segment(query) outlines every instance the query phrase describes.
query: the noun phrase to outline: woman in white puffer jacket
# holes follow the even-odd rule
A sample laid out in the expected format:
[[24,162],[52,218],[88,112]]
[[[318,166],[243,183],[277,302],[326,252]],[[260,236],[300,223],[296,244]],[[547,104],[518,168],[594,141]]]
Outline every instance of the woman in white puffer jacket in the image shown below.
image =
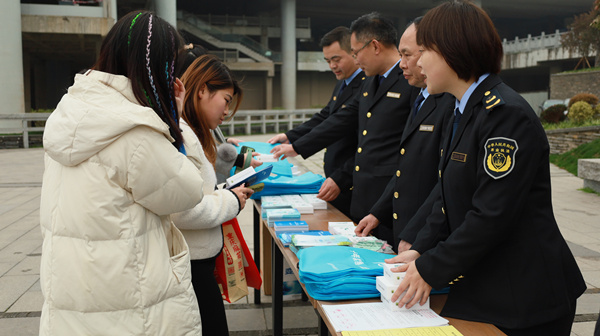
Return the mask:
[[192,209],[173,215],[174,222],[182,231],[190,247],[192,262],[192,281],[199,303],[203,330],[209,330],[214,336],[229,335],[223,302],[214,274],[215,261],[223,246],[223,236],[221,224],[235,217],[244,206],[248,197],[252,194],[252,190],[243,186],[231,189],[215,189],[217,181],[215,170],[217,147],[211,131],[217,128],[229,114],[229,107],[235,97],[236,104],[231,115],[235,113],[242,97],[241,89],[227,67],[213,55],[202,55],[193,62],[182,76],[182,80],[186,88],[185,102],[182,116],[181,127],[185,139],[187,155],[197,166],[202,173],[205,197],[197,206]]
[[48,120],[44,131],[45,167],[41,198],[40,217],[43,240],[41,264],[41,287],[44,298],[40,323],[40,335],[201,335],[201,323],[197,302],[191,285],[189,251],[181,232],[172,224],[169,214],[194,207],[203,197],[203,180],[197,169],[178,149],[183,152],[183,139],[177,123],[179,106],[185,91],[181,82],[173,78],[177,52],[182,44],[176,29],[150,12],[135,12],[125,16],[115,24],[104,40],[98,61],[92,70],[79,74]]

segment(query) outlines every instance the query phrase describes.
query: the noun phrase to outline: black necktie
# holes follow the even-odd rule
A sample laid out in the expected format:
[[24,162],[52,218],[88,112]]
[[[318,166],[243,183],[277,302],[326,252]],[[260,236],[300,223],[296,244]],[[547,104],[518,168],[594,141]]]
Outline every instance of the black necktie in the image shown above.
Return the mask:
[[451,141],[451,143],[453,139],[456,131],[461,119],[462,115],[460,112],[458,107],[457,107],[454,112],[455,116],[453,124],[452,136]]
[[377,84],[376,91],[378,91],[380,86],[381,86],[381,84],[385,78],[385,77],[381,75],[377,75],[376,82]]
[[414,103],[413,110],[413,120],[420,108],[420,106],[424,99],[425,99],[422,93],[420,92]]
[[341,85],[337,96],[338,96],[338,97],[342,95],[343,90],[345,89],[347,85],[346,86],[346,82],[344,79]]

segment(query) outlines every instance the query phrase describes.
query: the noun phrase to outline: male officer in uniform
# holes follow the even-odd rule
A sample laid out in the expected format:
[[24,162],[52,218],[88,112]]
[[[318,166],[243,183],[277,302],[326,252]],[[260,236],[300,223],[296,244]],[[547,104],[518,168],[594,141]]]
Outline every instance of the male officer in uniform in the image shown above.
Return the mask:
[[438,168],[443,138],[454,107],[455,98],[448,94],[429,95],[425,82],[425,78],[417,64],[420,54],[419,47],[416,42],[416,32],[421,16],[409,24],[402,36],[398,47],[401,57],[400,66],[410,85],[421,88],[419,95],[413,105],[399,148],[400,154],[397,165],[396,173],[390,180],[384,192],[377,203],[372,207],[369,214],[360,221],[355,231],[360,236],[366,236],[379,225],[380,219],[392,217],[393,223],[394,246],[398,246],[399,253],[410,248],[420,228],[424,225],[426,216],[430,213],[431,206],[417,218],[412,219],[417,225],[413,225],[411,232],[403,232],[409,222],[425,201],[436,184],[438,177]]
[[[355,63],[351,55],[350,38],[350,28],[340,26],[325,34],[321,40],[320,44],[323,49],[324,57],[338,81],[333,91],[332,98],[326,106],[309,120],[285,133],[279,134],[267,141],[270,143],[294,143],[340,109],[346,106],[345,104],[358,94],[360,86],[366,77],[363,72]],[[357,145],[356,128],[354,130],[343,135],[334,143],[329,145],[324,156],[324,171],[327,178],[321,187],[318,197],[333,204],[339,210],[349,217],[351,196],[352,176],[341,169],[348,160],[353,161]]]
[[[350,28],[352,33],[351,38],[352,55],[369,78],[364,81],[361,91],[347,106],[315,128],[309,133],[290,145],[280,145],[271,150],[277,156],[294,156],[298,154],[305,158],[312,155],[334,141],[340,136],[358,128],[358,145],[356,149],[353,166],[348,162],[344,168],[348,173],[352,172],[353,179],[351,209],[351,217],[356,223],[369,213],[370,209],[384,191],[389,180],[396,172],[400,141],[410,110],[410,105],[419,92],[408,84],[399,65],[400,59],[397,49],[397,33],[392,23],[380,14],[374,12],[360,17],[353,22]],[[382,223],[373,232],[379,238],[393,243],[391,217],[382,219]]]

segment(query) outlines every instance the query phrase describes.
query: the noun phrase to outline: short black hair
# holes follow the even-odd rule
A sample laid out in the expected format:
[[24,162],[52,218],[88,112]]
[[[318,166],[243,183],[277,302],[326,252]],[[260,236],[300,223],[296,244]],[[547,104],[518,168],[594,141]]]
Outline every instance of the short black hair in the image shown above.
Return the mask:
[[419,16],[412,20],[405,26],[405,30],[409,28],[412,25],[418,26],[421,21],[423,18],[423,16]]
[[324,35],[319,43],[321,47],[329,46],[336,42],[338,42],[343,50],[350,54],[351,52],[350,41],[350,37],[351,33],[349,28],[344,26],[338,26]]
[[398,43],[398,37],[397,30],[394,26],[391,20],[384,17],[379,12],[373,12],[361,16],[352,22],[350,27],[351,33],[355,34],[358,41],[365,41],[374,39],[387,47],[396,47]]
[[487,72],[496,74],[500,72],[503,55],[502,42],[489,16],[479,7],[468,1],[458,0],[453,0],[441,4],[431,10],[424,16],[417,29],[417,43],[428,49],[434,50],[440,54],[451,68],[457,73],[458,77],[464,80],[476,79]]

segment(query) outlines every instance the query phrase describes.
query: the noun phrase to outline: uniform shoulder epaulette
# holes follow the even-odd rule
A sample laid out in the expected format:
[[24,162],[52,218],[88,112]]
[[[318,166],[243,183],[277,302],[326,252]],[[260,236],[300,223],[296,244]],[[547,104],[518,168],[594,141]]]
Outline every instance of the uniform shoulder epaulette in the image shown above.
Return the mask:
[[491,89],[493,90],[487,91],[485,92],[483,100],[483,104],[486,110],[490,111],[494,108],[505,104],[505,102],[502,98],[499,93],[496,89]]

